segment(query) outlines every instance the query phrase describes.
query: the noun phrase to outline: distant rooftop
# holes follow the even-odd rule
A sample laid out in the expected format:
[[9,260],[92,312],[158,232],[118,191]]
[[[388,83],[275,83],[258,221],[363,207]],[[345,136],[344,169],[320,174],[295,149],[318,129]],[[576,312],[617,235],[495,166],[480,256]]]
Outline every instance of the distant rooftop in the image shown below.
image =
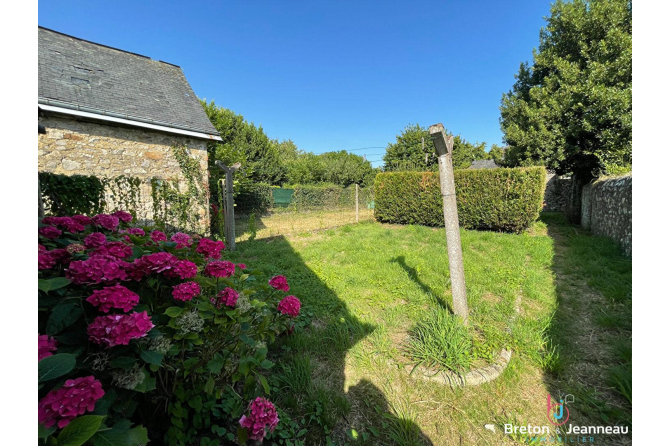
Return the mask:
[[111,116],[131,121],[142,122],[216,136],[220,135],[210,121],[186,79],[180,67],[165,62],[152,60],[148,57],[80,39],[38,26],[38,61],[39,65],[38,104],[77,110],[102,116]]
[[500,167],[494,162],[496,161],[493,160],[474,160],[476,161],[472,161],[471,166],[470,164],[469,169],[492,169]]

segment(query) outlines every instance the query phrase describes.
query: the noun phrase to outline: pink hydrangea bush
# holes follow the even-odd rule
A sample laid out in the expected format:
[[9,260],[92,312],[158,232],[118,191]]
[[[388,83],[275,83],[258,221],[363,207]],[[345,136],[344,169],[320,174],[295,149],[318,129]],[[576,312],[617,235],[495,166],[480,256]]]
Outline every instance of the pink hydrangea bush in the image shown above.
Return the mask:
[[41,360],[46,357],[52,356],[55,351],[56,353],[58,343],[55,339],[46,335],[39,335],[38,346],[38,360]]
[[70,263],[66,272],[65,277],[76,284],[86,284],[109,283],[127,280],[128,276],[127,270],[131,267],[128,263],[106,254],[91,256],[87,260],[73,261]]
[[278,304],[277,309],[280,313],[285,314],[291,317],[297,317],[299,314],[301,306],[301,302],[293,295],[289,295],[282,299]]
[[172,294],[175,300],[182,301],[189,301],[201,293],[201,289],[199,284],[195,282],[184,282],[173,287]]
[[99,316],[94,319],[88,327],[87,331],[91,342],[109,347],[113,347],[119,345],[128,345],[131,340],[144,337],[154,326],[146,311],[140,313],[122,314],[117,314],[105,316]]
[[93,220],[94,224],[100,227],[111,231],[115,229],[119,226],[120,219],[116,216],[105,214],[99,214],[95,216],[94,215]]
[[288,292],[289,290],[289,286],[286,277],[285,277],[281,275],[277,275],[279,276],[275,276],[268,281],[269,285],[274,288],[278,290]]
[[216,259],[220,259],[221,255],[220,253],[225,247],[224,243],[220,241],[214,241],[207,238],[203,238],[198,242],[198,246],[195,252],[202,254],[206,258]]
[[243,415],[239,421],[240,425],[248,430],[248,434],[249,439],[259,441],[263,439],[268,432],[273,432],[279,421],[277,412],[273,404],[268,400],[262,397],[257,397],[249,406],[248,411],[248,415]]
[[212,304],[219,308],[223,306],[235,307],[236,304],[239,297],[239,293],[233,289],[229,287],[227,287],[218,294],[216,298],[211,299]]
[[205,266],[204,274],[211,277],[215,277],[219,278],[224,277],[229,277],[235,274],[235,264],[229,261],[212,261]]
[[118,285],[109,286],[98,290],[94,290],[92,295],[85,300],[97,308],[100,311],[108,314],[111,309],[119,309],[125,312],[132,310],[139,302],[139,295],[125,287],[117,284]]
[[192,238],[187,234],[178,232],[172,236],[170,240],[173,242],[177,243],[176,249],[180,249],[187,248],[191,247],[191,246],[193,242]]
[[[236,264],[225,258],[225,243],[201,236],[131,227],[133,215],[123,211],[93,216],[47,217],[40,222],[38,261],[40,314],[38,355],[40,361],[70,363],[75,357],[75,366],[40,383],[39,396],[40,425],[57,430],[51,434],[56,439],[59,430],[82,414],[91,412],[100,398],[113,398],[102,407],[133,407],[131,399],[143,394],[144,413],[153,418],[142,421],[148,426],[162,426],[162,419],[171,419],[173,410],[184,410],[183,428],[172,426],[165,432],[154,432],[151,437],[164,439],[167,444],[191,431],[183,442],[190,444],[211,432],[210,426],[195,426],[191,421],[195,415],[188,403],[189,395],[201,395],[204,404],[219,404],[222,400],[244,402],[251,401],[264,390],[258,378],[260,363],[266,364],[267,347],[279,334],[286,334],[300,312],[300,301],[293,296],[282,297],[278,291],[288,291],[288,282],[284,276],[275,276],[268,282],[257,280],[258,274],[243,263]],[[249,412],[242,421],[230,405],[211,421],[234,432],[241,421],[254,438],[262,439],[277,426],[276,411],[271,403],[258,400],[249,406]],[[141,420],[130,408],[128,412],[107,411],[104,425],[110,427],[127,417]],[[161,379],[168,379],[184,391],[183,397],[159,385]],[[207,390],[213,380],[217,392]]]
[[43,398],[39,401],[38,410],[38,421],[48,428],[56,424],[59,428],[63,428],[78,416],[88,412],[92,412],[95,408],[96,402],[103,397],[105,393],[100,382],[93,376],[88,376],[65,381],[62,387],[51,391]]

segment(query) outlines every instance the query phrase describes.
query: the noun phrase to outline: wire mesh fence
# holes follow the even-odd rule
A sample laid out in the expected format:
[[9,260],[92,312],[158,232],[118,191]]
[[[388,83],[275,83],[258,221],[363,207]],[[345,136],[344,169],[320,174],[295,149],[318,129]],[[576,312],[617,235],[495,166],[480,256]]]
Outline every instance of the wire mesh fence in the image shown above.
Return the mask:
[[245,195],[238,195],[235,205],[235,229],[237,241],[264,238],[282,235],[290,235],[332,228],[354,223],[374,220],[374,200],[372,187],[361,188],[354,185],[346,188],[331,186],[326,187],[316,186],[297,186],[290,189],[272,188],[267,191],[269,206],[265,209],[254,208],[247,200],[258,202],[258,197],[249,197]]

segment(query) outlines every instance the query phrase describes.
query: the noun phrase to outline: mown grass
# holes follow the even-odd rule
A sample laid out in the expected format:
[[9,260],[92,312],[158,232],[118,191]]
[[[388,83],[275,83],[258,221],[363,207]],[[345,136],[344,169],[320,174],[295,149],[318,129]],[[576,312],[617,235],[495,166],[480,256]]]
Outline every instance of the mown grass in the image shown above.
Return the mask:
[[[619,344],[630,334],[630,283],[620,277],[630,277],[630,261],[620,256],[614,244],[575,230],[559,217],[548,215],[528,232],[520,235],[470,231],[461,231],[470,317],[472,368],[493,361],[504,346],[514,351],[510,365],[496,381],[478,387],[455,389],[415,379],[401,366],[415,361],[407,352],[411,333],[434,311],[450,312],[451,299],[444,230],[417,226],[397,226],[363,223],[325,231],[237,243],[238,251],[231,254],[233,260],[242,261],[269,274],[285,274],[291,287],[290,292],[301,299],[304,308],[295,334],[280,339],[274,352],[277,363],[271,374],[272,397],[293,426],[293,439],[272,438],[280,444],[435,444],[502,444],[523,441],[502,434],[499,420],[523,419],[526,424],[546,425],[546,394],[573,393],[577,402],[570,416],[583,422],[600,421],[602,414],[618,421],[630,420],[630,406],[627,402],[629,351]],[[576,374],[572,371],[590,356],[594,347],[582,348],[590,341],[582,335],[570,338],[570,330],[579,330],[580,319],[572,320],[573,312],[588,311],[596,339],[592,341],[608,360],[595,365],[596,374]],[[483,428],[490,422],[498,426],[496,433]],[[570,299],[568,294],[588,297]]]

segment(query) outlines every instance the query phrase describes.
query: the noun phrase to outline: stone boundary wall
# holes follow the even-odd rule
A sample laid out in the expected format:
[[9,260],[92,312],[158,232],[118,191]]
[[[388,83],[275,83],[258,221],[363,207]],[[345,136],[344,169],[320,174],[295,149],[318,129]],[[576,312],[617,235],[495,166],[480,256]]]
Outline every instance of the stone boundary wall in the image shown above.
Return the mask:
[[[152,178],[171,180],[178,180],[181,191],[187,184],[171,148],[177,145],[187,147],[192,157],[198,159],[203,173],[204,187],[208,187],[207,141],[195,138],[145,129],[131,128],[77,120],[67,117],[49,116],[39,118],[39,123],[46,127],[46,134],[39,135],[38,146],[38,170],[60,174],[71,175],[78,174],[109,178],[124,175],[136,177],[142,180],[140,188],[140,209],[135,210],[145,224],[151,224],[153,220],[153,202],[150,182]],[[197,210],[199,225],[198,232],[207,233],[209,229],[208,205]]]
[[543,211],[552,212],[563,212],[570,198],[571,178],[566,176],[559,176],[554,173],[548,171],[547,173],[543,207]]
[[590,229],[594,235],[608,236],[621,244],[625,255],[632,256],[632,173],[622,176],[599,179],[585,186],[582,191],[582,208],[581,225],[586,229]]

